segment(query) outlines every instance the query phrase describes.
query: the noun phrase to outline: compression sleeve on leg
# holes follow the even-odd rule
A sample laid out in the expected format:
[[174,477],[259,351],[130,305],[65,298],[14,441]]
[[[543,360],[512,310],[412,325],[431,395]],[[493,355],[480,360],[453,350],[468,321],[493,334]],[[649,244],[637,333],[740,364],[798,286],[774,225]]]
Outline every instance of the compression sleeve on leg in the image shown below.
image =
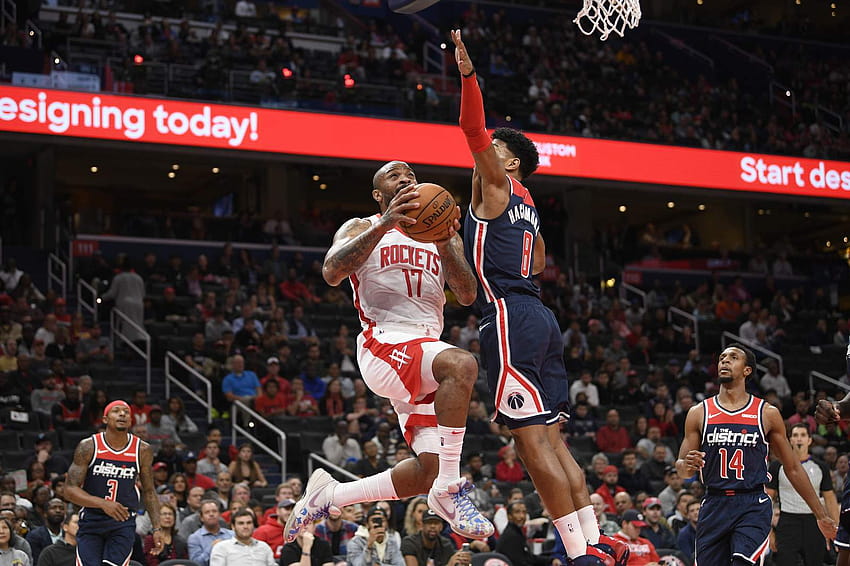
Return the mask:
[[473,153],[479,153],[483,151],[491,144],[491,140],[486,130],[483,97],[477,81],[477,77],[474,73],[470,77],[462,77],[461,105],[459,122],[465,136],[468,146]]

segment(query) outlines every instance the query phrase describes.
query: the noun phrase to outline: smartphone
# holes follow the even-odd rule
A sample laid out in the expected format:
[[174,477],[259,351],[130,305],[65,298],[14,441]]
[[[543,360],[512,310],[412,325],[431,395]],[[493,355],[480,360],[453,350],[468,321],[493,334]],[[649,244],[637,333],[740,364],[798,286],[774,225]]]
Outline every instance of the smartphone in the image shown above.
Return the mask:
[[470,550],[470,544],[468,543],[463,543],[461,549],[462,552],[469,552]]

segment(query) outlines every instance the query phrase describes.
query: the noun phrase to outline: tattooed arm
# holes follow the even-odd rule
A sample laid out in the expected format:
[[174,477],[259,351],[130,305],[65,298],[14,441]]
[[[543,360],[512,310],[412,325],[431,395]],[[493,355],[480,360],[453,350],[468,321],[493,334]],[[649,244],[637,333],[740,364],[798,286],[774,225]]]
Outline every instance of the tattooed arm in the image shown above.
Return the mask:
[[90,437],[80,442],[75,451],[72,463],[67,472],[67,481],[65,489],[65,493],[67,500],[79,506],[94,509],[100,509],[113,519],[123,522],[129,518],[129,512],[126,507],[116,501],[112,501],[91,495],[82,488],[94,451],[94,443]]
[[378,224],[372,225],[368,220],[354,218],[342,225],[335,235],[332,246],[328,251],[324,261],[322,271],[325,281],[332,286],[337,286],[363,263],[386,232],[387,228],[383,228]]
[[140,440],[139,444],[140,448],[139,461],[140,466],[139,475],[139,479],[141,484],[142,500],[145,509],[149,516],[153,530],[154,552],[157,553],[161,550],[163,545],[161,537],[160,514],[160,503],[155,490],[154,481],[152,476],[153,458],[153,451],[150,445],[146,442]]
[[412,225],[416,221],[404,215],[407,210],[418,208],[419,204],[408,202],[420,195],[411,184],[397,193],[381,216],[379,221],[373,225],[367,220],[356,218],[348,221],[336,232],[332,245],[325,258],[322,270],[325,281],[332,286],[337,286],[364,262],[386,232],[401,223]]
[[459,235],[455,234],[450,238],[436,243],[440,254],[445,280],[461,305],[468,306],[474,302],[477,294],[477,280],[464,256],[462,240]]

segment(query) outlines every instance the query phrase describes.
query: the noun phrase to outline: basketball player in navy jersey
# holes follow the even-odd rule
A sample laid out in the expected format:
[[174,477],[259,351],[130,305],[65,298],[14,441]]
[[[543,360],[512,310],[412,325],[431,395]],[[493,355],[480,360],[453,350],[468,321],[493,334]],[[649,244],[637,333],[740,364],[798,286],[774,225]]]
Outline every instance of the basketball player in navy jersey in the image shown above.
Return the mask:
[[781,461],[789,481],[815,515],[820,530],[828,541],[835,538],[837,526],[825,509],[787,439],[785,424],[777,408],[746,392],[746,380],[755,371],[756,361],[752,351],[740,344],[732,344],[721,352],[718,362],[719,393],[690,409],[685,421],[685,434],[676,465],[681,477],[689,477],[698,471],[707,493],[700,510],[697,527],[695,561],[700,566],[749,566],[762,563],[769,542],[773,505],[764,488],[768,480],[768,449]]
[[106,430],[81,441],[75,451],[73,462],[68,471],[65,493],[68,500],[81,507],[77,540],[77,566],[126,566],[129,562],[135,538],[135,516],[140,502],[136,482],[138,477],[142,488],[142,501],[151,521],[155,546],[152,553],[157,554],[162,547],[158,499],[155,493],[152,475],[153,452],[150,445],[129,432],[132,423],[129,405],[123,401],[114,401],[105,408],[103,418]]
[[[517,130],[498,128],[490,137],[486,130],[483,100],[472,64],[458,29],[452,32],[462,84],[460,123],[475,162],[471,201],[464,227],[464,252],[479,281],[475,306],[481,312],[480,337],[481,351],[486,360],[489,386],[495,398],[496,422],[510,427],[518,452],[565,545],[567,556],[575,562],[580,557],[592,557],[581,561],[589,564],[610,561],[612,557],[592,545],[600,543],[598,523],[590,501],[584,475],[560,437],[560,422],[569,417],[568,382],[563,359],[563,343],[560,329],[554,314],[540,301],[540,292],[532,277],[545,268],[545,246],[534,201],[521,182],[536,170],[539,156],[533,142]],[[624,545],[606,540],[608,544],[622,549]],[[616,554],[624,562],[623,550]]]
[[[839,529],[834,542],[838,551],[837,566],[850,566],[850,474],[845,479],[839,518]],[[826,400],[819,401],[816,410],[816,419],[819,424],[836,423],[842,420],[850,420],[850,392],[842,400],[836,403]],[[846,351],[847,374],[850,377],[850,343]]]

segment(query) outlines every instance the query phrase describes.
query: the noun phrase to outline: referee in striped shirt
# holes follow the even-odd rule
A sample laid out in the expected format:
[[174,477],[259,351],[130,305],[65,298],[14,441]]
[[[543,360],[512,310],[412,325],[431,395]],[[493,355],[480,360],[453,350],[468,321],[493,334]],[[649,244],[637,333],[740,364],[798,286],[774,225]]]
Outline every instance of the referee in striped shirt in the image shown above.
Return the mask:
[[[771,463],[769,470],[771,480],[766,486],[766,491],[775,501],[778,494],[780,505],[780,516],[776,529],[776,538],[777,550],[775,558],[775,566],[796,566],[801,558],[805,566],[819,566],[823,564],[826,550],[826,542],[818,527],[815,517],[806,503],[793,487],[787,477],[780,461],[776,460]],[[822,501],[829,515],[837,522],[839,517],[839,509],[828,466],[821,461],[813,459],[809,453],[812,439],[806,423],[797,423],[790,430],[790,442],[810,480],[815,491],[819,493]]]

